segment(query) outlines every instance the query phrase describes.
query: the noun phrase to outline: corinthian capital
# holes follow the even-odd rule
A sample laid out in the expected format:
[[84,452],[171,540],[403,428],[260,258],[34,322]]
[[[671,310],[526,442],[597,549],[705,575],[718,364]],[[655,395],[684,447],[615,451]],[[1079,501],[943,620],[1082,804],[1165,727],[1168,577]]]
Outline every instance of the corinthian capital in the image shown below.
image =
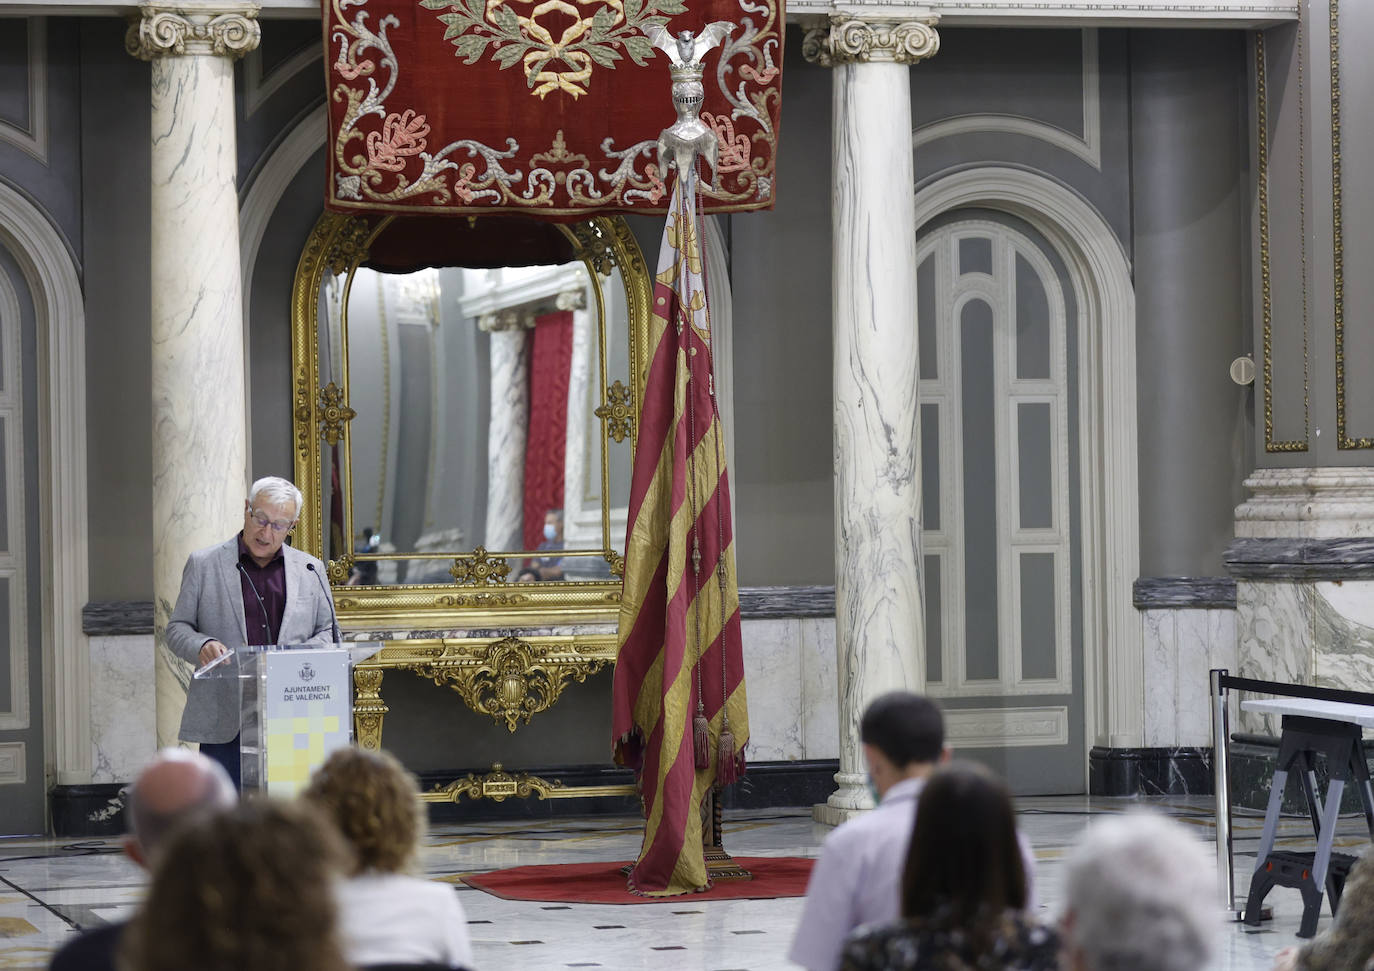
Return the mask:
[[258,3],[221,0],[144,0],[139,6],[139,18],[131,23],[126,34],[126,50],[133,56],[146,60],[164,56],[197,55],[225,56],[236,59],[254,50],[259,44],[260,28],[256,18],[260,8]]
[[864,14],[856,12],[837,12],[829,15],[828,24],[808,30],[804,37],[803,54],[806,60],[827,67],[840,63],[875,62],[913,64],[935,55],[939,48],[939,36],[933,25],[938,21],[935,16],[908,17]]

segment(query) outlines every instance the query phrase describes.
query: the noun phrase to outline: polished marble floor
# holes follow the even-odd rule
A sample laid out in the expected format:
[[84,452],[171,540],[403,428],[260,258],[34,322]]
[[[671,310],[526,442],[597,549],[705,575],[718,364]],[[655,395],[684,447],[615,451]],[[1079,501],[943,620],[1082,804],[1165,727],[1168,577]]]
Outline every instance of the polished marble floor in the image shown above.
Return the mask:
[[[673,971],[769,970],[793,968],[784,957],[801,907],[801,899],[705,902],[689,899],[641,906],[540,904],[505,901],[460,884],[462,875],[523,864],[630,859],[639,847],[639,822],[626,818],[577,818],[545,823],[480,823],[437,827],[429,836],[422,863],[430,878],[453,883],[468,917],[478,969],[647,968],[673,967]],[[142,896],[143,874],[120,854],[117,841],[0,840],[0,969],[43,968],[51,952],[79,928],[126,916]],[[1020,800],[1020,821],[1037,857],[1037,897],[1046,920],[1057,914],[1063,855],[1095,817],[1146,804],[1175,816],[1210,841],[1213,833],[1210,799],[1194,797],[1131,800],[1057,797]],[[811,821],[808,810],[739,811],[726,816],[726,848],[740,856],[815,855],[828,829]],[[1269,896],[1276,916],[1257,930],[1235,923],[1224,928],[1218,969],[1266,969],[1277,949],[1292,943],[1302,909],[1296,891],[1277,889]],[[1262,819],[1245,814],[1234,823],[1237,885],[1246,888]],[[1362,817],[1342,820],[1337,846],[1357,853],[1366,842]],[[1280,842],[1310,847],[1310,825],[1303,820],[1285,820]]]

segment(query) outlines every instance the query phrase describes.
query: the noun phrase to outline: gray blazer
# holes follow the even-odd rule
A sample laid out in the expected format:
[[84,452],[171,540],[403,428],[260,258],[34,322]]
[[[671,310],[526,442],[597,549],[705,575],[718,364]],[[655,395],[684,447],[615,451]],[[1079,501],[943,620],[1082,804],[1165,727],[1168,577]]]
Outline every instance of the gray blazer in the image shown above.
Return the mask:
[[[240,571],[237,535],[226,542],[192,553],[186,563],[179,595],[165,631],[166,643],[174,654],[198,668],[200,647],[214,639],[235,650],[248,644]],[[321,647],[333,641],[331,604],[325,593],[326,573],[321,560],[284,544],[286,599],[278,641],[284,645]],[[179,737],[182,741],[219,743],[231,741],[240,729],[240,684],[235,678],[208,678],[190,681]],[[314,576],[306,566],[314,564]],[[226,663],[237,665],[237,657]]]

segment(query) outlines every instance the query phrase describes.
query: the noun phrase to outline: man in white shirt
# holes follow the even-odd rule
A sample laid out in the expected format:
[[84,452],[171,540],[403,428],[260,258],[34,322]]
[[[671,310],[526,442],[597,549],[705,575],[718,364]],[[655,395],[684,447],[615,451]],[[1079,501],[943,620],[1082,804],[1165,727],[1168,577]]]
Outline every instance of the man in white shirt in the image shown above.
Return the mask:
[[846,935],[860,924],[892,920],[899,915],[900,888],[919,795],[927,775],[948,756],[941,713],[930,699],[903,690],[882,695],[870,703],[861,718],[860,737],[878,807],[840,826],[827,837],[810,878],[802,917],[788,959],[813,971],[835,971]]

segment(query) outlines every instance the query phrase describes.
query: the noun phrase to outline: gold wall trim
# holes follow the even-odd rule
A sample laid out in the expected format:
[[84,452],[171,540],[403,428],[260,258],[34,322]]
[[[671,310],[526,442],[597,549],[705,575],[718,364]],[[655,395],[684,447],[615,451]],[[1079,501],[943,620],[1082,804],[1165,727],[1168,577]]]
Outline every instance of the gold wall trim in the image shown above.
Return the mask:
[[464,797],[474,800],[487,799],[500,802],[508,798],[529,798],[533,796],[541,800],[550,799],[619,796],[635,796],[639,792],[634,784],[600,785],[569,787],[557,779],[550,781],[526,772],[512,774],[505,771],[500,762],[492,764],[492,771],[479,776],[471,773],[446,785],[436,786],[420,795],[423,802],[458,803]]
[[1333,312],[1335,348],[1337,447],[1341,450],[1374,448],[1374,438],[1364,436],[1356,438],[1351,436],[1347,427],[1346,412],[1344,344],[1343,214],[1341,140],[1340,48],[1339,29],[1339,0],[1329,0],[1330,75],[1331,91],[1331,125],[1333,233]]
[[1303,400],[1304,432],[1302,440],[1275,440],[1273,427],[1272,362],[1272,289],[1268,190],[1269,186],[1269,148],[1267,86],[1267,67],[1264,32],[1256,31],[1255,52],[1256,60],[1258,187],[1262,297],[1262,351],[1265,452],[1300,452],[1308,450],[1310,435],[1310,391],[1306,233],[1304,62],[1304,35],[1300,24],[1298,31],[1298,107],[1299,222],[1303,344]]

